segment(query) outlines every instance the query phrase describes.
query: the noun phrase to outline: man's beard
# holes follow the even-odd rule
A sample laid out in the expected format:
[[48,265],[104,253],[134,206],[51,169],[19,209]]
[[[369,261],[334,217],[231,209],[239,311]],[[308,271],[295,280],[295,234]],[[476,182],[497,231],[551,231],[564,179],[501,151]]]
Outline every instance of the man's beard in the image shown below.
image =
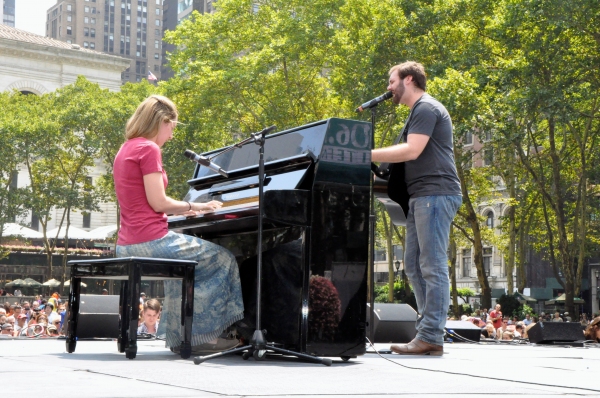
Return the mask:
[[401,99],[405,91],[405,87],[402,81],[400,83],[397,87],[393,92],[393,95],[392,100],[394,104],[398,105],[401,103]]

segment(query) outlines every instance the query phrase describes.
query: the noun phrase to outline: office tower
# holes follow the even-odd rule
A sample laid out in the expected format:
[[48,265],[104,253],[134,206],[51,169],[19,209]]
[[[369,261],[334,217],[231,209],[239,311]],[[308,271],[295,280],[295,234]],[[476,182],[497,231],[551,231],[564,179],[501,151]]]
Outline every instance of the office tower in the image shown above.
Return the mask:
[[15,27],[15,0],[3,0],[3,6],[1,11],[0,9],[0,19],[3,24],[11,27]]
[[163,23],[162,0],[60,0],[47,11],[46,36],[74,44],[85,48],[131,59],[131,67],[122,73],[122,82],[136,82],[147,78],[150,70],[160,81],[161,77],[161,60]]

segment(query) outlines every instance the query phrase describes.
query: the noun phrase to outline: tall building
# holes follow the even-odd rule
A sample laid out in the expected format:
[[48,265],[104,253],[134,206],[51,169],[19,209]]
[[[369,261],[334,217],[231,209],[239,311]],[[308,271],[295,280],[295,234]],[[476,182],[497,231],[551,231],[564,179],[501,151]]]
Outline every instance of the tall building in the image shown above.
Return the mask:
[[0,9],[0,19],[3,24],[11,27],[15,27],[15,0],[3,0],[3,6],[1,11]]
[[[214,12],[213,0],[163,0],[163,13],[164,31],[171,30],[175,30],[178,24],[183,20],[191,16],[192,12],[195,10],[202,14]],[[161,75],[164,80],[173,77],[173,72],[168,65],[168,53],[173,52],[175,48],[173,45],[163,43],[162,50]]]
[[56,4],[47,11],[46,36],[70,43],[79,45],[83,48],[121,56],[132,60],[129,68],[123,72],[121,77],[122,83],[129,82],[137,82],[147,78],[149,70],[160,80],[161,76],[161,61],[163,22],[162,0],[57,0]]

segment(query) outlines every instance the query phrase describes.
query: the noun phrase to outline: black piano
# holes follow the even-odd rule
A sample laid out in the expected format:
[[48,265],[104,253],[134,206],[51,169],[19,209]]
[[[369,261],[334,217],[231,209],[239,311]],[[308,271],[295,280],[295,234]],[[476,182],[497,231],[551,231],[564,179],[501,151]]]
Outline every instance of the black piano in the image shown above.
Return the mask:
[[[371,123],[333,118],[269,135],[265,139],[264,227],[263,234],[262,328],[267,330],[266,340],[287,349],[320,356],[354,357],[365,353],[370,191],[371,171]],[[177,232],[194,235],[226,247],[236,256],[239,265],[245,309],[244,322],[252,333],[255,324],[258,205],[258,172],[259,146],[252,143],[221,154],[224,148],[203,154],[228,172],[227,178],[197,164],[192,178],[188,182],[190,188],[184,200],[200,202],[216,200],[224,203],[219,211],[191,218],[169,216],[169,228]]]

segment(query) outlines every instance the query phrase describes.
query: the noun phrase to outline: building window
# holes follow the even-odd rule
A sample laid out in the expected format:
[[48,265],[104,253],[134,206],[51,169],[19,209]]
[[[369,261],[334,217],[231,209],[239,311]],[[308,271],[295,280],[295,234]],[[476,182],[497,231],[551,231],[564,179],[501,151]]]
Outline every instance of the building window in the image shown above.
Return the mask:
[[159,54],[157,53],[155,53],[154,56],[155,59],[159,59]]
[[67,16],[67,21],[70,22],[72,21],[72,15],[70,14],[68,15]]
[[155,11],[156,15],[160,15],[160,9],[156,8]]
[[494,214],[491,210],[487,212],[486,217],[486,226],[489,228],[494,228]]
[[160,42],[159,40],[155,40],[155,49],[159,49],[160,47]]
[[462,254],[462,277],[466,278],[470,276],[471,262],[471,249],[463,249]]
[[160,20],[158,19],[155,20],[155,25],[158,26],[160,26]]
[[89,17],[85,16],[84,19],[84,23],[87,23],[85,24],[89,23]]
[[72,44],[72,41],[69,39],[65,41],[69,44]]
[[90,22],[91,24],[95,24],[96,23],[96,19],[95,18],[91,18]]
[[67,6],[67,11],[72,11],[72,6],[73,5],[69,4]]
[[96,13],[96,8],[94,7],[91,8],[91,13],[94,14]]
[[90,12],[90,8],[89,6],[85,6],[84,8],[84,12],[88,13]]
[[85,40],[83,44],[84,48],[88,48],[89,47],[89,43],[86,41]]
[[95,49],[95,43],[94,42],[90,42],[90,49]]
[[465,135],[465,145],[472,145],[473,143],[473,136],[472,132],[467,132]]
[[18,172],[17,170],[13,170],[11,173],[9,188],[9,191],[16,189],[18,186]]
[[486,275],[487,276],[491,275],[490,274],[492,258],[492,248],[483,248],[483,261],[484,271]]
[[85,27],[84,30],[84,36],[89,36],[89,28]]
[[488,166],[492,165],[494,158],[494,156],[493,149],[489,148],[490,149],[484,149],[484,155],[483,159],[484,163],[484,166]]
[[72,27],[70,26],[68,26],[66,27],[67,31],[67,35],[71,35],[72,33]]
[[92,28],[90,30],[90,36],[93,38],[95,38],[95,30],[96,29]]
[[30,228],[37,231],[39,230],[39,217],[32,211]]

